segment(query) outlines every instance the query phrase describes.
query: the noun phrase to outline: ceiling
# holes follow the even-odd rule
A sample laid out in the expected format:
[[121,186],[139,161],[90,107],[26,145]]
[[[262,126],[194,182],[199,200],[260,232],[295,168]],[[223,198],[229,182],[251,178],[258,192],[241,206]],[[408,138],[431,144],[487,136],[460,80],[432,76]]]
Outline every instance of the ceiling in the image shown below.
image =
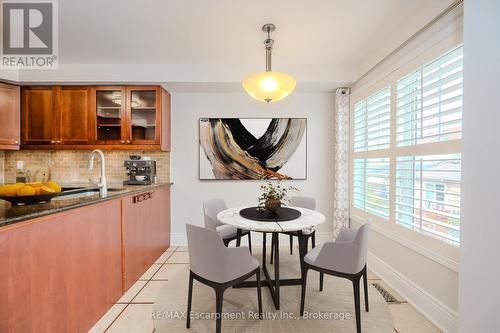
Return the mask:
[[[150,73],[152,65],[157,65],[155,73],[151,73],[151,81],[161,80],[158,73],[171,76],[162,78],[166,82],[172,80],[182,82],[222,82],[241,81],[240,76],[250,72],[264,69],[265,62],[263,44],[265,36],[260,29],[263,24],[269,22],[276,24],[277,29],[274,34],[273,69],[288,71],[300,81],[308,82],[331,81],[347,83],[353,81],[447,7],[453,0],[342,0],[251,0],[145,0],[141,1],[107,0],[59,0],[59,71],[52,71],[50,77],[65,80],[77,80],[91,69],[103,69],[103,64],[108,64],[101,79],[111,81],[126,78],[121,71],[131,68],[130,73]],[[22,78],[29,81],[43,80],[43,71],[26,71]],[[130,81],[148,81],[148,75],[131,74]]]

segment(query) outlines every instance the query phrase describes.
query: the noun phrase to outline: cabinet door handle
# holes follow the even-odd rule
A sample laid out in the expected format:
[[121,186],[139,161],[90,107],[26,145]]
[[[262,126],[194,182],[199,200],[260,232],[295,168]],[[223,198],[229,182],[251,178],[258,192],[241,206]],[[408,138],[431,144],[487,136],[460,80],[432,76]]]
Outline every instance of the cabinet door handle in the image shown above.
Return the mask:
[[56,141],[56,144],[60,144],[62,142],[60,141]]
[[13,141],[16,143],[14,144],[19,144],[19,141],[17,140]]
[[52,144],[54,144],[57,143],[53,140],[52,139],[50,143]]
[[123,140],[121,140],[121,143],[124,144],[126,142]]
[[134,196],[133,199],[133,203],[139,203],[146,200],[154,198],[153,197],[153,193],[155,192],[145,192],[147,193],[142,193]]
[[132,141],[129,140],[127,140],[126,143],[128,144]]

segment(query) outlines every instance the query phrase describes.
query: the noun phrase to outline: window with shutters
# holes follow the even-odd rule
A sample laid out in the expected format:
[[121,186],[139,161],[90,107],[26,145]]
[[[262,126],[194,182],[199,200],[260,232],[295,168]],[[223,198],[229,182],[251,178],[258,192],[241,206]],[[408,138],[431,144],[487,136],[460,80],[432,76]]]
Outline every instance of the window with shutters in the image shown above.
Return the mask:
[[351,208],[355,211],[362,211],[366,217],[372,216],[419,232],[458,246],[460,242],[460,195],[462,116],[463,47],[459,46],[431,62],[396,80],[386,87],[355,102],[353,107],[352,172]]
[[354,131],[354,151],[361,151],[388,148],[390,143],[390,87],[386,87],[380,91],[370,96],[366,99],[356,104],[355,108]]
[[402,146],[451,140],[461,138],[462,128],[462,105],[463,57],[462,46],[452,51],[403,78],[397,81],[396,85],[397,95],[397,145]]

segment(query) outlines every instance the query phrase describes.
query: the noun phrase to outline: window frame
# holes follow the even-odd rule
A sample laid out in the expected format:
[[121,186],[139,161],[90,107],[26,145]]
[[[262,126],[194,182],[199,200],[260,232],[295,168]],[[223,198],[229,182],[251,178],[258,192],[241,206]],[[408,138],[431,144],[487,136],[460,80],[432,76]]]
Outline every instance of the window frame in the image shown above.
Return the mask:
[[[460,43],[437,54],[428,61],[422,62],[417,66],[411,67],[407,66],[401,70],[395,71],[386,79],[373,84],[370,88],[351,96],[350,108],[351,112],[350,123],[350,146],[349,150],[350,158],[350,178],[349,182],[350,190],[349,204],[350,210],[350,217],[359,222],[369,220],[374,221],[377,229],[379,225],[390,233],[403,234],[412,241],[424,238],[425,240],[435,244],[437,248],[450,247],[456,248],[460,245],[455,245],[397,224],[395,220],[396,162],[398,157],[409,156],[441,155],[462,153],[462,138],[445,141],[418,143],[414,145],[398,146],[398,138],[397,81],[416,71],[420,71],[427,65],[450,53],[459,48],[463,48],[463,43]],[[354,207],[353,200],[354,159],[389,158],[390,163],[389,184],[389,218],[385,219]],[[390,86],[390,140],[388,148],[371,150],[354,151],[354,125],[355,107],[358,102],[364,101],[387,86]]]

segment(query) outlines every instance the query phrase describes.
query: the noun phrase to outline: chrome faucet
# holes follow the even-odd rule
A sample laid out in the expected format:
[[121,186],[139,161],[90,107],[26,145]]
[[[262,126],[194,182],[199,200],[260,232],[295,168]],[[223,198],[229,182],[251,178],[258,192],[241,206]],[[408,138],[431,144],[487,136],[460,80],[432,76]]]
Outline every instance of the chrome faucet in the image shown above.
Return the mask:
[[101,163],[101,167],[99,180],[97,181],[91,178],[88,179],[97,186],[99,190],[100,196],[105,197],[107,194],[107,184],[105,172],[105,158],[103,152],[100,150],[93,150],[90,157],[89,164],[89,170],[93,170],[95,154],[97,153],[100,157]]

